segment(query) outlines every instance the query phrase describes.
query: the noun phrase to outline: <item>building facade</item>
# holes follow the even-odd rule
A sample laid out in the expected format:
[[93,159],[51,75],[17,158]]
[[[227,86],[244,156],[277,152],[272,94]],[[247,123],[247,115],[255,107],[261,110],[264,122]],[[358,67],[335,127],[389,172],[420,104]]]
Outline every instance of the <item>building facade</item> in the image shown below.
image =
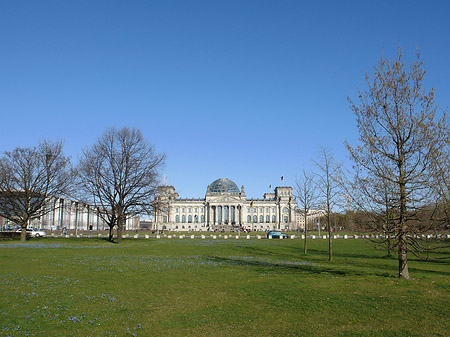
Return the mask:
[[220,178],[208,185],[204,199],[184,199],[179,197],[173,186],[160,186],[154,202],[153,229],[158,230],[183,231],[232,231],[241,228],[254,231],[265,231],[274,229],[283,230],[296,230],[298,223],[297,201],[294,196],[292,187],[276,187],[273,193],[265,193],[262,199],[247,198],[243,186],[239,189],[234,182],[226,178]]
[[[53,198],[51,203],[49,203],[49,209],[44,210],[43,214],[39,219],[39,223],[35,223],[33,227],[49,230],[61,230],[64,228],[67,230],[88,230],[92,225],[92,229],[97,231],[102,230],[109,230],[109,227],[103,219],[98,210],[95,206],[81,202],[63,198]],[[124,230],[134,230],[139,229],[139,216],[133,216],[127,218],[124,224]]]
[[[68,230],[88,230],[92,226],[92,230],[109,230],[109,226],[105,222],[99,213],[96,207],[85,203],[64,198],[52,198],[47,204],[46,209],[42,210],[41,215],[31,220],[28,226],[30,228],[35,228],[43,230],[58,231],[65,229]],[[124,226],[124,230],[135,230],[139,229],[139,216],[133,216],[127,218]],[[0,219],[0,226],[14,225],[13,223],[5,219]]]

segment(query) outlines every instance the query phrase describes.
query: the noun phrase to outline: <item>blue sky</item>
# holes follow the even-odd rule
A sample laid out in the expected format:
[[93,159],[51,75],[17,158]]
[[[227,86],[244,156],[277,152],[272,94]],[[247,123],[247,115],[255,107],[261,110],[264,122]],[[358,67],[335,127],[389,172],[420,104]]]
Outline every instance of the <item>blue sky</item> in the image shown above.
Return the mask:
[[66,153],[72,156],[74,163],[84,147],[92,145],[106,128],[127,126],[139,128],[156,149],[167,154],[167,162],[163,171],[182,197],[204,197],[208,183],[224,176],[245,187],[248,197],[261,197],[272,186],[281,185],[280,177],[284,176],[286,185],[293,184],[303,167],[309,170],[320,146],[331,147],[337,159],[346,162],[348,156],[343,143],[347,140],[354,145],[358,137],[354,116],[346,96],[356,98],[359,89],[365,90],[364,73],[372,70],[382,52],[387,57],[394,56],[400,42],[406,60],[411,59],[419,46],[428,73],[425,82],[427,88],[436,87],[436,102],[442,110],[450,105],[450,1],[236,1],[232,0],[182,1],[16,1],[0,1],[0,76],[1,152],[20,146],[33,146],[43,139],[64,139]]

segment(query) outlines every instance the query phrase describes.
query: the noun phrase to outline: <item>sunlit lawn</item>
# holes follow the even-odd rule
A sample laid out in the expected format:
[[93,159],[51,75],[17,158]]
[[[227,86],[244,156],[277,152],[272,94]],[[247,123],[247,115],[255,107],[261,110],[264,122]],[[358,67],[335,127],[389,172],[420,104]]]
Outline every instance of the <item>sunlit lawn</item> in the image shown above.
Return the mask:
[[[32,239],[22,246],[18,241],[0,242],[0,335],[9,336],[221,336],[448,336],[450,332],[450,260],[419,261],[411,258],[409,267],[413,280],[407,281],[397,279],[397,261],[386,257],[386,251],[377,250],[366,240],[334,240],[334,262],[328,262],[327,240],[309,240],[309,254],[304,256],[302,240],[188,239],[127,239],[119,246],[97,238],[85,239],[48,238],[44,239]],[[450,250],[434,257],[450,257]]]

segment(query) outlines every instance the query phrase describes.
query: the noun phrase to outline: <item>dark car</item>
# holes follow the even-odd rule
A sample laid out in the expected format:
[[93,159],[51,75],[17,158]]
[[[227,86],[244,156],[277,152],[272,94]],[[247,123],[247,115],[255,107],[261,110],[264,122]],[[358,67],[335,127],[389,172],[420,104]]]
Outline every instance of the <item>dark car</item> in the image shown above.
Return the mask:
[[289,235],[288,235],[284,233],[279,232],[281,231],[277,231],[271,230],[273,231],[269,231],[266,236],[267,236],[268,239],[270,235],[273,239],[279,238],[277,239],[282,238],[282,239],[289,238]]

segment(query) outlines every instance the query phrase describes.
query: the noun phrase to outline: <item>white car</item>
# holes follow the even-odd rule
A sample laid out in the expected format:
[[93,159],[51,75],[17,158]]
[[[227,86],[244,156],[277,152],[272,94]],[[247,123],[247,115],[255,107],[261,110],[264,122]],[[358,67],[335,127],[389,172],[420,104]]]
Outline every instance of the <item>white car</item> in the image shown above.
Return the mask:
[[[27,235],[31,236],[32,237],[46,237],[47,235],[48,234],[44,231],[41,231],[37,229],[33,228],[31,229],[27,228]],[[23,230],[19,229],[15,232],[21,233],[21,231]]]

